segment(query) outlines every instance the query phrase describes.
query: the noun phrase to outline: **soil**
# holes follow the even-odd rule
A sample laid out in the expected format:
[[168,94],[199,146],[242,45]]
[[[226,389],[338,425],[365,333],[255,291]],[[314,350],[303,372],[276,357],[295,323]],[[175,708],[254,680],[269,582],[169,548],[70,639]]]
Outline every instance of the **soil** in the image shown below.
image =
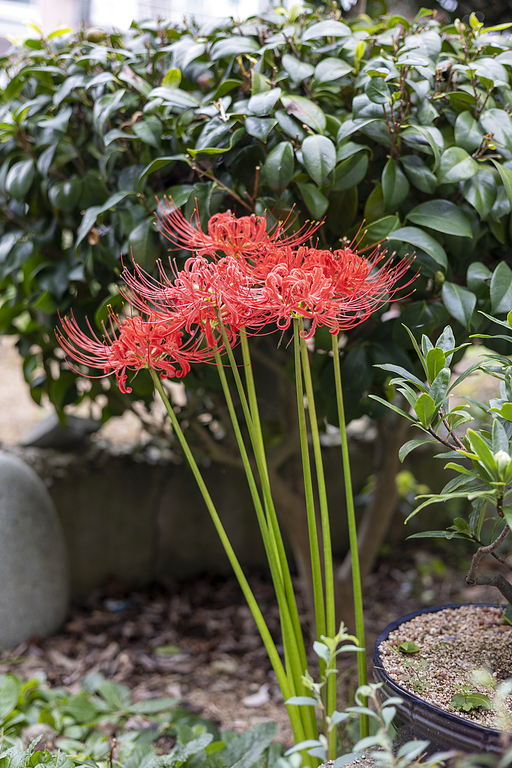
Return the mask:
[[[379,647],[383,667],[394,682],[431,704],[455,715],[485,726],[512,732],[512,696],[499,695],[501,684],[510,679],[512,667],[512,627],[496,607],[464,605],[458,608],[423,614],[400,625]],[[488,696],[492,708],[478,707],[465,712],[451,703],[453,695],[462,693],[461,706],[470,704],[472,692]],[[485,671],[485,684],[473,675],[480,670]],[[403,643],[412,643],[407,652]]]

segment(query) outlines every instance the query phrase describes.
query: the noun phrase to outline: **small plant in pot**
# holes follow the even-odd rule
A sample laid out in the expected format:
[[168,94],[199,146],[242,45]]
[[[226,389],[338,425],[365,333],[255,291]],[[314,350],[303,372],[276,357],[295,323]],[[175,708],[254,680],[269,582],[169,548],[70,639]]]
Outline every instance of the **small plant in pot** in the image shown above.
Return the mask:
[[[512,738],[512,712],[507,701],[511,686],[503,681],[512,676],[512,585],[502,572],[512,571],[509,557],[512,520],[512,363],[508,357],[483,349],[477,361],[458,376],[454,373],[454,360],[461,347],[456,347],[452,328],[447,325],[434,343],[424,335],[419,343],[412,332],[407,329],[423,370],[421,378],[398,366],[387,364],[378,366],[393,375],[390,383],[409,405],[408,411],[380,398],[374,398],[403,415],[421,434],[405,443],[400,451],[401,462],[414,448],[435,441],[444,449],[437,457],[447,461],[445,468],[453,473],[441,492],[417,497],[420,502],[409,518],[433,504],[467,499],[467,517],[457,517],[447,529],[414,534],[414,538],[431,537],[466,540],[474,549],[465,578],[467,586],[496,586],[498,605],[447,606],[417,612],[392,623],[381,634],[376,643],[374,659],[376,678],[382,682],[385,696],[401,695],[404,701],[398,712],[399,719],[419,737],[430,739],[437,748],[455,747],[469,751],[499,754]],[[452,403],[455,387],[476,371],[499,380],[499,396],[485,404],[466,397],[486,415],[479,428],[466,404]],[[505,320],[488,319],[505,328],[506,332],[483,336],[494,347],[503,341],[512,341],[512,310]],[[496,565],[490,576],[485,573],[486,563]],[[475,677],[474,670],[484,670]]]

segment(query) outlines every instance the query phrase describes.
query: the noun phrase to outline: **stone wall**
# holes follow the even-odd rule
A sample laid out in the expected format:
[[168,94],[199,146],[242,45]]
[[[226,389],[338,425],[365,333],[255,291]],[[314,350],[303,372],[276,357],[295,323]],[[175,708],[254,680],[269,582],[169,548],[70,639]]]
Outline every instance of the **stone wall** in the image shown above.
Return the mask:
[[[133,585],[141,585],[163,575],[183,579],[207,571],[227,571],[230,567],[206,508],[190,471],[185,465],[151,463],[142,455],[114,455],[92,446],[82,454],[66,454],[46,449],[13,449],[45,480],[61,521],[69,553],[72,594],[82,594],[104,582],[109,576],[116,576]],[[203,469],[204,477],[239,559],[245,567],[265,566],[265,557],[258,526],[243,472],[235,468],[212,465]],[[335,555],[342,556],[347,548],[344,495],[339,448],[325,448],[324,454]],[[352,440],[351,451],[354,488],[356,493],[361,490],[372,470],[372,444],[363,440]],[[433,488],[441,483],[432,480],[432,461],[417,451],[415,474]],[[404,537],[413,531],[404,530]]]

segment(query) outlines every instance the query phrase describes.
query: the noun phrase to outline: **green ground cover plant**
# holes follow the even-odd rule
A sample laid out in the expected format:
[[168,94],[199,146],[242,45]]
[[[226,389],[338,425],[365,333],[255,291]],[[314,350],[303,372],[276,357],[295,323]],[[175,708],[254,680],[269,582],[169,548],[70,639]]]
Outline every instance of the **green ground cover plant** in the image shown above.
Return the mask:
[[[214,724],[195,715],[179,705],[179,699],[167,697],[146,699],[133,703],[129,688],[93,672],[82,679],[80,693],[72,694],[61,688],[51,688],[39,677],[26,681],[14,675],[0,675],[0,768],[35,768],[42,765],[51,768],[72,768],[76,765],[87,765],[93,768],[116,765],[126,768],[193,768],[230,768],[236,764],[249,766],[260,763],[269,767],[278,765],[284,750],[280,743],[270,745],[278,732],[278,726],[271,722],[262,723],[240,735],[230,731],[220,732]],[[24,744],[24,729],[37,724],[50,725],[54,730],[52,750],[37,748],[37,736],[28,748]],[[164,736],[175,745],[164,750],[157,742]]]

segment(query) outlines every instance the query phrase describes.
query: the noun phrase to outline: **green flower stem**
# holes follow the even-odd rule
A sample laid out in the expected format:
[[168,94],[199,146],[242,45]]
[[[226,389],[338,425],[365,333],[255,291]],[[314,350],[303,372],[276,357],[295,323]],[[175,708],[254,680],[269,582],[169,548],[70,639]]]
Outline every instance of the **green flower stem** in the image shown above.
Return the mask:
[[[296,323],[295,335],[299,337],[301,358],[305,389],[308,402],[309,417],[316,471],[322,535],[325,588],[325,616],[327,633],[327,637],[334,637],[336,633],[335,600],[334,589],[334,573],[332,557],[332,548],[327,496],[322,454],[314,396],[313,386],[308,352],[305,339],[301,333],[303,329],[303,321],[299,319]],[[326,714],[329,718],[336,709],[336,675],[330,674],[326,682]],[[329,759],[336,759],[336,732],[334,728],[329,735]]]
[[215,352],[215,359],[220,379],[234,431],[256,512],[273,580],[279,607],[286,664],[290,686],[294,695],[302,695],[301,676],[304,670],[300,657],[283,583],[274,540],[270,537],[267,522],[256,484],[236,413],[223,364],[219,353]]
[[316,632],[318,640],[322,635],[326,635],[326,626],[323,584],[318,537],[311,470],[306,419],[304,404],[304,397],[301,367],[299,327],[298,321],[294,319],[294,337],[295,371],[299,428],[307,518],[310,547],[314,600]]
[[[232,547],[198,467],[169,400],[164,390],[158,375],[154,370],[150,369],[151,375],[171,422],[174,431],[180,443],[204,500],[232,567],[238,580],[260,633],[285,700],[293,695],[287,676],[263,616]],[[294,736],[294,740],[298,743],[306,738],[301,719],[296,706],[291,705],[287,707]]]
[[[268,528],[271,540],[277,554],[289,613],[293,628],[293,639],[283,632],[283,639],[288,658],[295,663],[292,673],[297,695],[308,695],[302,681],[302,676],[307,669],[307,662],[303,636],[289,567],[272,496],[261,430],[249,349],[245,332],[241,333],[243,355],[250,402],[248,401],[237,364],[226,332],[221,323],[223,338],[237,388],[249,432],[264,496],[265,508],[267,512]],[[309,707],[300,707],[300,712],[308,738],[317,738],[318,732],[314,710]],[[288,657],[289,643],[294,643],[295,649]],[[256,415],[256,428],[252,414]],[[297,652],[299,661],[297,667]]]
[[[338,335],[332,335],[332,347],[335,379],[336,397],[341,438],[343,471],[345,487],[347,515],[352,569],[352,575],[355,611],[356,636],[361,647],[365,648],[365,638],[362,589],[358,549],[357,532],[350,467],[350,463],[343,398],[338,342]],[[358,652],[357,657],[359,686],[367,684],[366,653]],[[360,737],[363,738],[369,734],[369,716],[363,713],[360,717]]]
[[245,329],[241,329],[240,335],[248,397],[248,401],[245,396],[245,391],[231,350],[230,360],[240,396],[244,407],[248,404],[252,418],[251,421],[254,428],[254,439],[253,446],[263,487],[266,507],[271,529],[279,555],[287,599],[289,604],[298,644],[301,650],[301,662],[304,672],[307,668],[307,662],[303,636],[296,604],[295,594],[289,568],[288,562],[271,491],[258,407],[249,346]]

